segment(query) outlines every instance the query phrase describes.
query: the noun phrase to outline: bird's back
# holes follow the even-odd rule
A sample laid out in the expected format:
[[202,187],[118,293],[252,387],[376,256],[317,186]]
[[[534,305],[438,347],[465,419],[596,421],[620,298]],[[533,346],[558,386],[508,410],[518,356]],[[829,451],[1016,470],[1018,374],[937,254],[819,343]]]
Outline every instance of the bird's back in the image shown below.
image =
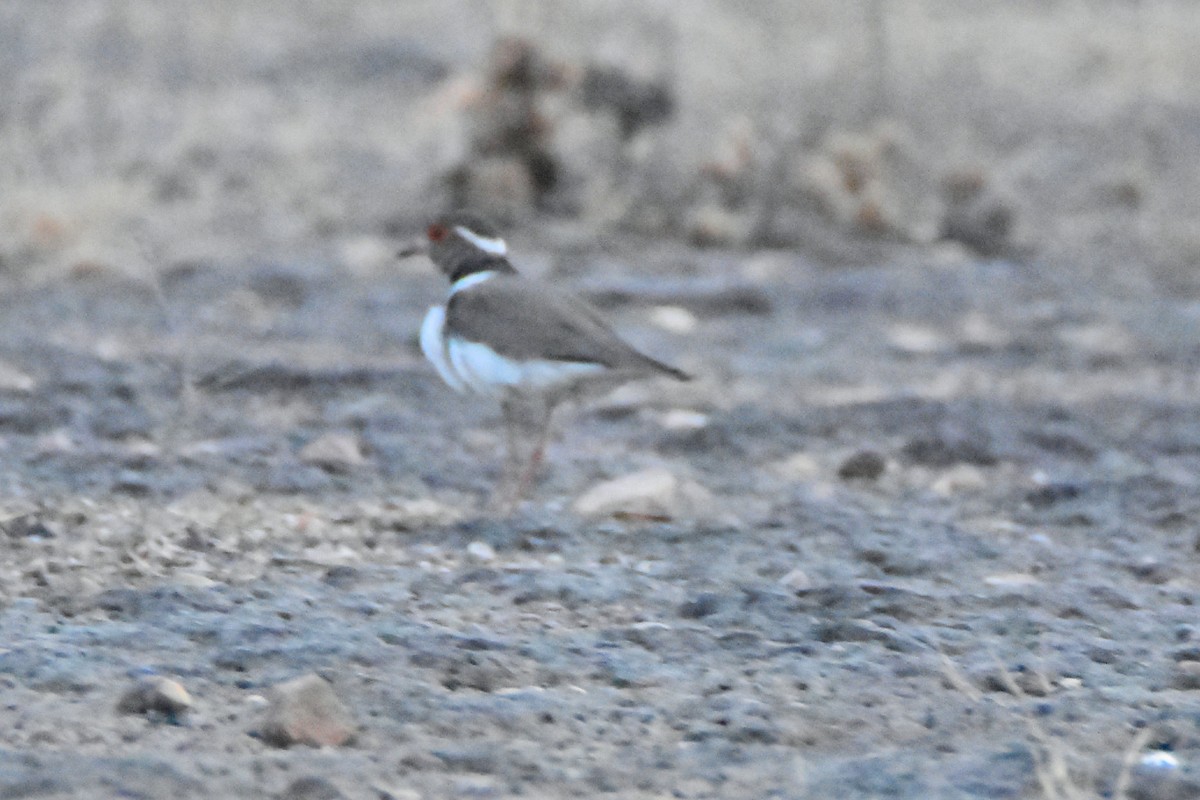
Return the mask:
[[447,307],[447,324],[456,336],[486,345],[504,357],[521,361],[538,359],[574,363],[594,363],[616,371],[647,374],[660,373],[686,381],[687,375],[640,352],[619,337],[594,307],[575,295],[557,288],[513,275],[496,275],[466,291],[454,293]]

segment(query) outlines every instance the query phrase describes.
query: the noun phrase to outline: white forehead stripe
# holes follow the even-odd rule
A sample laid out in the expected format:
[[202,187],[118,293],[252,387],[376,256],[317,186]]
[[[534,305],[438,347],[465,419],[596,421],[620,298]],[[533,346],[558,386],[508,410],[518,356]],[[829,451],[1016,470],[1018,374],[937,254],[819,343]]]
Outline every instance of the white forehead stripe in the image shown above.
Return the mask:
[[451,297],[458,292],[463,291],[482,283],[498,274],[492,270],[485,271],[472,273],[465,276],[452,283],[450,291]]
[[492,255],[503,256],[507,254],[507,247],[506,243],[502,238],[496,237],[488,237],[480,235],[463,226],[455,226],[456,233],[469,242],[480,249]]

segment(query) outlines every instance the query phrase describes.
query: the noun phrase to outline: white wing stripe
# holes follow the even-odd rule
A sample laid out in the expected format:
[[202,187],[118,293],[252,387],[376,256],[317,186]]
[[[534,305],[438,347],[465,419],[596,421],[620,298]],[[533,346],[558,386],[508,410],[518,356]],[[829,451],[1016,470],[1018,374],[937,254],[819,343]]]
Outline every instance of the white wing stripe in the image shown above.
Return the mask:
[[464,226],[455,226],[455,232],[463,238],[485,252],[493,255],[502,256],[507,255],[507,246],[504,239],[497,237],[489,237],[483,236],[472,231]]

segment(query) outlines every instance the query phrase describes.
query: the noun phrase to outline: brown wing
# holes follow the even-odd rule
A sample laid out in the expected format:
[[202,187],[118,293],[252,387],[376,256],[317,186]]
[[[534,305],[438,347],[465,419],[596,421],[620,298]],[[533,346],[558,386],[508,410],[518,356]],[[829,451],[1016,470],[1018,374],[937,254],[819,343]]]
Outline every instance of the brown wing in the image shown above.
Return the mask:
[[447,313],[447,331],[470,341],[486,344],[501,355],[518,360],[541,359],[581,363],[597,363],[610,368],[666,373],[685,380],[686,375],[641,353],[618,337],[595,309],[579,298],[561,290],[517,277],[498,275],[476,286],[455,294],[449,302]]

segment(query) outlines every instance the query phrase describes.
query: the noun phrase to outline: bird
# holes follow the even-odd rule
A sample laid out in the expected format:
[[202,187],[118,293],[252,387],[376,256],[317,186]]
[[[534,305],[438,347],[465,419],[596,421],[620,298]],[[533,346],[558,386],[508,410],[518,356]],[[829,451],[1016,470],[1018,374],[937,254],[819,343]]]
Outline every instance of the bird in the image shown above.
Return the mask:
[[[646,355],[619,337],[595,307],[566,289],[522,276],[510,262],[508,246],[493,223],[472,211],[460,210],[440,215],[429,224],[423,234],[398,251],[401,258],[425,254],[451,283],[445,304],[430,307],[420,328],[420,349],[444,382],[455,392],[500,401],[507,441],[507,464],[492,498],[502,507],[514,507],[530,489],[543,462],[554,412],[563,402],[595,395],[632,380],[665,376],[682,382],[692,379],[686,372]],[[520,451],[523,438],[533,442],[527,459]]]

